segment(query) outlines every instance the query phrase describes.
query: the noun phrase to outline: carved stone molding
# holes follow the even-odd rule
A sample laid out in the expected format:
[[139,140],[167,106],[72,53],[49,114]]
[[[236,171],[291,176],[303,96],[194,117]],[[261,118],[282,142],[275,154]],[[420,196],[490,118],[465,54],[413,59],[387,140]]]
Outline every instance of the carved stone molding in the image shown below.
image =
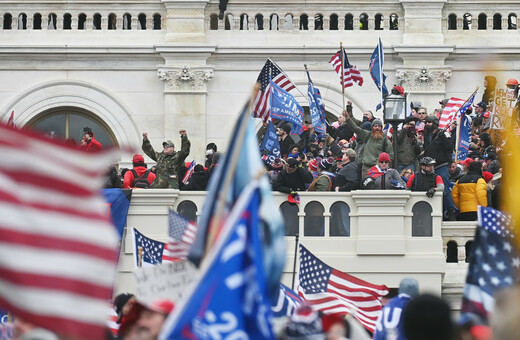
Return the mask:
[[412,69],[396,70],[396,78],[400,81],[400,85],[404,87],[407,92],[416,92],[445,91],[446,82],[451,78],[451,70],[445,68],[443,69],[430,69],[424,65],[419,69]]
[[207,82],[212,79],[214,75],[212,70],[193,70],[187,66],[182,67],[182,68],[174,70],[168,70],[162,69],[158,70],[158,77],[166,83],[166,89],[174,91],[184,91],[188,92],[193,91],[205,91]]

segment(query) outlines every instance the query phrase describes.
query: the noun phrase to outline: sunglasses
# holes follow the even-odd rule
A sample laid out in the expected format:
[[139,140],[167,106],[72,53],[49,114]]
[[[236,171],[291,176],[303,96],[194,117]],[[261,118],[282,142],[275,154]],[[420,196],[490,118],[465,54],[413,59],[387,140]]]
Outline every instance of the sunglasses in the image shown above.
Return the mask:
[[380,163],[389,163],[389,161],[380,161]]
[[419,112],[417,113],[423,115],[424,114],[428,114],[425,112]]
[[168,148],[173,147],[173,145],[164,145],[163,148]]

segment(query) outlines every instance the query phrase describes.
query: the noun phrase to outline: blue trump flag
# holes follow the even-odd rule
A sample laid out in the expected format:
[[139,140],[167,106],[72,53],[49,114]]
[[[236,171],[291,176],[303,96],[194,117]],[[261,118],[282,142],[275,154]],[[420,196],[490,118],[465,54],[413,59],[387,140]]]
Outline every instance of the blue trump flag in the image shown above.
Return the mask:
[[308,94],[309,108],[311,116],[313,126],[318,135],[325,135],[326,131],[325,110],[322,98],[319,89],[315,88],[310,76],[309,72],[307,70],[308,82]]
[[379,43],[372,54],[369,66],[369,71],[374,82],[377,87],[382,94],[381,101],[377,106],[377,111],[382,105],[382,98],[388,96],[388,91],[385,85],[386,77],[383,73],[384,54],[381,40],[379,38]]
[[275,339],[271,324],[272,315],[266,275],[264,271],[262,242],[257,231],[261,226],[259,211],[261,197],[258,180],[252,182],[245,188],[231,211],[219,237],[203,263],[193,285],[165,321],[158,339]]
[[274,317],[280,317],[291,316],[297,308],[301,305],[302,301],[301,297],[295,292],[284,284],[280,283],[280,288],[279,292],[278,297],[273,300],[272,312]]
[[465,160],[468,156],[471,139],[471,124],[467,116],[463,114],[460,121],[460,127],[458,133],[457,146],[456,161]]
[[[278,288],[286,257],[284,237],[285,233],[283,219],[272,195],[271,186],[265,175],[265,168],[260,155],[256,135],[253,124],[253,120],[250,116],[249,104],[245,104],[234,128],[234,133],[229,144],[228,150],[219,163],[211,177],[205,202],[199,220],[195,241],[189,252],[189,259],[199,267],[206,252],[219,237],[211,237],[211,235],[219,235],[222,227],[241,193],[254,179],[259,179],[259,188],[261,197],[259,211],[261,228],[256,232],[259,232],[263,243],[263,261],[265,273],[269,273],[269,285],[270,291],[274,296]],[[219,205],[219,200],[225,203],[222,211],[218,211]],[[240,171],[236,171],[238,160],[240,161]]]
[[119,238],[121,239],[123,234],[124,229],[126,224],[127,216],[131,199],[132,191],[131,189],[122,189],[115,188],[111,189],[103,189],[102,192],[109,207],[110,216],[112,221],[116,228],[119,234]]
[[270,109],[270,113],[272,118],[278,119],[292,123],[292,127],[291,134],[301,134],[303,131],[303,122],[304,112],[302,107],[298,103],[294,97],[271,80],[270,87],[270,100],[271,104]]
[[264,137],[260,146],[261,151],[265,150],[269,151],[268,160],[269,164],[273,164],[274,160],[281,157],[280,146],[277,133],[276,135],[276,129],[271,121],[269,121],[267,127],[265,131]]

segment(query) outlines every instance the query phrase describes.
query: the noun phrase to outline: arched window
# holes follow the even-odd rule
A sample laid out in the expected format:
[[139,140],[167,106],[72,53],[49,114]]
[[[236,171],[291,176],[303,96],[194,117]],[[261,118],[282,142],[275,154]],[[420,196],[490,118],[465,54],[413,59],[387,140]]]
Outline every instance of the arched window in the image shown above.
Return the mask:
[[264,18],[262,14],[257,14],[255,17],[255,30],[262,30],[264,29],[263,20]]
[[294,30],[293,17],[293,15],[289,13],[285,15],[285,30],[289,30],[290,31]]
[[512,30],[516,30],[517,28],[517,15],[514,13],[510,13],[508,16],[508,29]]
[[449,263],[457,263],[458,261],[458,246],[456,241],[450,240],[452,241],[447,242],[446,258],[446,262]]
[[131,21],[132,17],[129,13],[125,13],[123,16],[123,30],[131,30]]
[[277,30],[279,29],[278,24],[279,20],[278,19],[278,15],[276,14],[271,14],[270,19],[270,30]]
[[86,18],[87,18],[86,14],[82,13],[78,15],[78,30],[85,30],[86,28]]
[[39,131],[50,137],[72,140],[79,146],[80,142],[84,135],[84,128],[87,127],[93,131],[95,139],[101,143],[104,149],[118,144],[115,137],[107,125],[99,118],[88,111],[73,107],[63,107],[61,108],[56,108],[45,111],[34,118],[26,126]]
[[96,30],[101,30],[101,18],[102,18],[101,14],[97,13],[95,13],[93,17],[93,28]]
[[35,13],[33,16],[33,29],[36,30],[41,30],[42,28],[42,17],[40,13]]
[[468,263],[471,261],[473,254],[473,241],[471,240],[469,241],[467,241],[465,245],[465,252],[466,256],[465,258],[465,262]]
[[425,237],[432,236],[433,232],[432,217],[432,207],[427,202],[421,201],[415,204],[412,209],[413,216],[412,217],[412,236],[417,237]]
[[349,13],[345,15],[345,25],[344,29],[347,30],[353,30],[353,15]]
[[63,17],[63,29],[66,30],[71,30],[72,28],[72,17],[70,13],[65,13]]
[[138,29],[142,30],[146,30],[146,20],[147,18],[145,14],[144,13],[140,13],[138,16]]
[[338,30],[338,23],[339,18],[337,14],[331,14],[330,19],[330,25],[329,29],[332,30]]
[[378,13],[379,14],[376,14],[374,18],[375,20],[375,30],[383,30],[384,22],[384,18],[382,14]]
[[234,23],[234,19],[232,14],[231,13],[227,13],[229,14],[225,15],[225,30],[232,30]]
[[330,225],[329,236],[350,236],[350,207],[346,203],[342,202],[335,202],[330,209],[331,216],[330,217]]
[[463,30],[470,30],[472,27],[472,18],[471,14],[467,13],[466,12],[463,16]]
[[452,13],[448,15],[448,30],[456,30],[457,28],[457,15]]
[[3,29],[6,30],[11,30],[12,28],[12,15],[9,13],[5,13],[3,17]]
[[240,15],[240,30],[248,30],[248,15],[244,13]]
[[499,13],[495,13],[493,17],[493,30],[501,30],[502,28],[502,15]]
[[360,26],[359,27],[360,30],[368,30],[368,15],[366,13],[362,13],[359,17]]
[[53,13],[50,13],[48,16],[48,24],[47,29],[50,30],[56,30],[57,20],[57,15]]
[[301,15],[300,16],[300,21],[299,30],[308,30],[308,16],[307,14],[303,14]]
[[24,13],[20,13],[18,17],[18,29],[21,30],[26,30],[27,28],[27,15]]
[[305,206],[304,232],[304,236],[324,236],[324,208],[322,204],[316,201],[312,201]]
[[286,201],[280,205],[280,210],[284,220],[285,228],[285,236],[294,236],[299,233],[299,221],[298,214],[299,210],[298,205],[290,203]]
[[478,17],[478,29],[481,30],[486,30],[487,28],[487,15],[484,13],[480,13]]
[[318,14],[315,15],[314,22],[314,29],[317,30],[323,30],[323,15],[318,13]]
[[157,13],[153,15],[153,29],[156,30],[161,30],[162,26],[161,22],[162,20],[162,18],[160,14]]
[[117,23],[117,19],[116,14],[112,13],[108,15],[108,25],[107,29],[110,30],[115,30],[116,28]]
[[183,217],[196,224],[197,220],[197,207],[195,203],[189,200],[185,200],[187,201],[182,201],[177,207],[177,213]]
[[389,22],[390,30],[398,30],[398,24],[399,18],[397,14],[393,13],[390,16]]
[[210,30],[218,30],[218,14],[213,13],[213,14],[210,15]]

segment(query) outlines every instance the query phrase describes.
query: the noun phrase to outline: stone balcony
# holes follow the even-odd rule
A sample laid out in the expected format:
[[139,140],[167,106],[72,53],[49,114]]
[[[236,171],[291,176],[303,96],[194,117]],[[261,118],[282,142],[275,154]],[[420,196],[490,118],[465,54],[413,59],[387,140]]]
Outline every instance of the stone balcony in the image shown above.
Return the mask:
[[[286,284],[291,285],[297,233],[300,242],[326,263],[336,268],[372,282],[383,283],[390,287],[397,287],[400,280],[407,275],[417,278],[423,291],[441,293],[451,302],[455,310],[460,308],[460,299],[467,266],[465,259],[466,245],[473,237],[475,223],[442,222],[442,196],[438,194],[430,200],[422,193],[414,193],[407,191],[356,191],[349,193],[319,193],[301,192],[299,206],[287,203],[287,194],[273,193],[286,222],[286,235],[287,254],[283,280]],[[157,189],[133,190],[126,228],[135,227],[152,239],[167,241],[168,208],[172,208],[187,217],[195,219],[200,215],[207,193]],[[131,234],[127,231],[123,237],[117,291],[133,290],[132,272],[133,268]]]

